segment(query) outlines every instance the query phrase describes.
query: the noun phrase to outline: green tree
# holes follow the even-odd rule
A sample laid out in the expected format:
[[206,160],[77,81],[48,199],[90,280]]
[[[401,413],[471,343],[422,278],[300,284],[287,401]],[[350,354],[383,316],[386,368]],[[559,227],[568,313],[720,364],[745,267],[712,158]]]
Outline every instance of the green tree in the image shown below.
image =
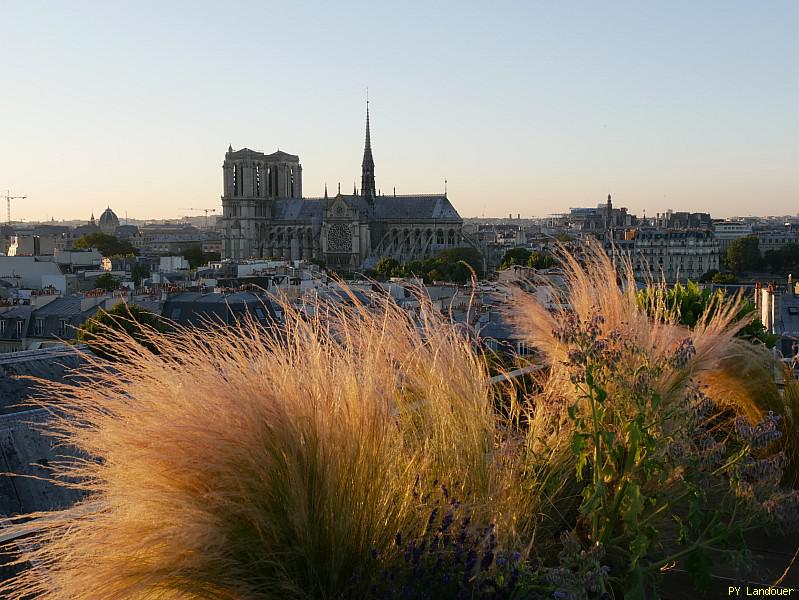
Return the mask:
[[386,278],[394,276],[394,274],[400,267],[400,263],[396,259],[389,257],[382,257],[377,262],[375,270],[381,275]]
[[761,266],[761,259],[758,238],[754,236],[748,236],[731,241],[725,256],[725,261],[728,268],[736,274],[740,274],[747,271],[755,270]]
[[73,242],[73,248],[78,249],[87,249],[96,248],[104,257],[123,256],[135,255],[137,252],[130,242],[120,240],[114,236],[102,233],[93,233],[82,236]]
[[513,265],[527,265],[532,253],[524,248],[514,248],[507,251],[504,256],[500,265],[500,269],[506,269]]
[[699,277],[699,283],[708,283],[712,281],[713,277],[714,277],[720,272],[716,269],[711,269]]
[[712,283],[723,285],[734,284],[737,280],[733,273],[721,273],[717,272],[711,279]]
[[189,262],[190,268],[194,269],[204,264],[205,255],[204,255],[201,244],[196,244],[184,249],[182,256]]
[[796,271],[799,264],[799,244],[793,243],[789,243],[779,249],[770,250],[765,253],[764,261],[773,273],[781,273],[789,271]]
[[530,256],[526,264],[530,267],[537,269],[546,269],[555,267],[560,263],[550,254],[546,254],[539,251],[535,251]]
[[147,265],[141,263],[137,263],[133,265],[131,272],[131,276],[136,286],[140,286],[143,280],[144,279],[150,276],[150,271]]
[[95,289],[101,289],[107,291],[113,291],[117,289],[119,285],[119,280],[110,273],[105,273],[98,276],[95,281]]
[[108,360],[117,360],[120,353],[116,349],[119,343],[119,333],[126,333],[135,341],[155,354],[159,354],[156,343],[149,337],[148,333],[165,332],[166,328],[159,316],[137,305],[122,302],[109,311],[101,310],[93,317],[79,327],[77,333],[77,340],[88,345],[94,354]]
[[481,253],[472,247],[467,248],[455,248],[442,251],[434,259],[442,264],[454,265],[462,262],[468,264],[476,272],[478,277],[483,277],[483,262]]
[[195,269],[206,264],[211,261],[216,261],[220,260],[220,253],[216,252],[203,252],[201,244],[194,244],[184,249],[181,256],[187,260],[191,269]]

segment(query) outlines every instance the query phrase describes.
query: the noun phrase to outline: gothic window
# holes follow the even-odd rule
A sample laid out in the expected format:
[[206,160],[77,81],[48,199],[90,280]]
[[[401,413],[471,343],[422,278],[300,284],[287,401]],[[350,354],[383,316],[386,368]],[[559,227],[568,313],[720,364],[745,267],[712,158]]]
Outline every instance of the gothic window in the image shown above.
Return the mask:
[[450,229],[448,232],[448,238],[447,242],[449,246],[450,245],[454,246],[455,244],[455,234],[454,230]]
[[266,173],[268,190],[267,191],[267,195],[272,198],[273,192],[272,172],[271,167],[267,167]]
[[439,229],[437,231],[436,239],[436,243],[440,245],[444,245],[444,235],[443,230]]
[[290,191],[289,196],[293,198],[294,196],[294,189],[295,185],[294,170],[293,168],[290,168]]
[[234,164],[233,167],[233,195],[236,196],[238,195],[238,168],[236,164]]
[[261,193],[261,173],[260,164],[256,164],[255,169],[256,172],[255,183],[256,188],[255,193],[256,197],[260,197]]
[[352,252],[352,233],[350,228],[347,224],[341,223],[333,223],[328,230],[327,242],[328,252]]

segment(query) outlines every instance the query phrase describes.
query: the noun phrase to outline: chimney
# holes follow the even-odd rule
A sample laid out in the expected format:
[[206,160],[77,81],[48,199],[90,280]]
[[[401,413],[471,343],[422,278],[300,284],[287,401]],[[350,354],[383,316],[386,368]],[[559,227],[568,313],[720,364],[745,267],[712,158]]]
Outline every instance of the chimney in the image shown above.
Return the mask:
[[82,313],[90,309],[103,303],[106,297],[104,294],[85,294],[81,299],[80,309]]

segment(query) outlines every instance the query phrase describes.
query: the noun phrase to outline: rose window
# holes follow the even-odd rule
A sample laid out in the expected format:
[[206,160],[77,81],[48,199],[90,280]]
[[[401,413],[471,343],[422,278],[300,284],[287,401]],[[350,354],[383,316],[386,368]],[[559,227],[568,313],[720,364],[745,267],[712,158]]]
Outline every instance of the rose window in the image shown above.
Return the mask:
[[327,242],[328,240],[328,252],[352,252],[352,235],[349,225],[342,223],[333,223],[328,230]]

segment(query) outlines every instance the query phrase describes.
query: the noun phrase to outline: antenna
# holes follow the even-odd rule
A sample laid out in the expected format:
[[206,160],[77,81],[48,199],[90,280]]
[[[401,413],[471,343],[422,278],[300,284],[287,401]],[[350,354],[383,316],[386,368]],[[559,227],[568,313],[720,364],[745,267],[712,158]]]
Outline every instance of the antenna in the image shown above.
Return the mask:
[[6,199],[7,203],[7,224],[11,226],[11,200],[18,199],[26,199],[27,197],[26,195],[20,196],[11,196],[8,189],[5,196],[0,196]]

